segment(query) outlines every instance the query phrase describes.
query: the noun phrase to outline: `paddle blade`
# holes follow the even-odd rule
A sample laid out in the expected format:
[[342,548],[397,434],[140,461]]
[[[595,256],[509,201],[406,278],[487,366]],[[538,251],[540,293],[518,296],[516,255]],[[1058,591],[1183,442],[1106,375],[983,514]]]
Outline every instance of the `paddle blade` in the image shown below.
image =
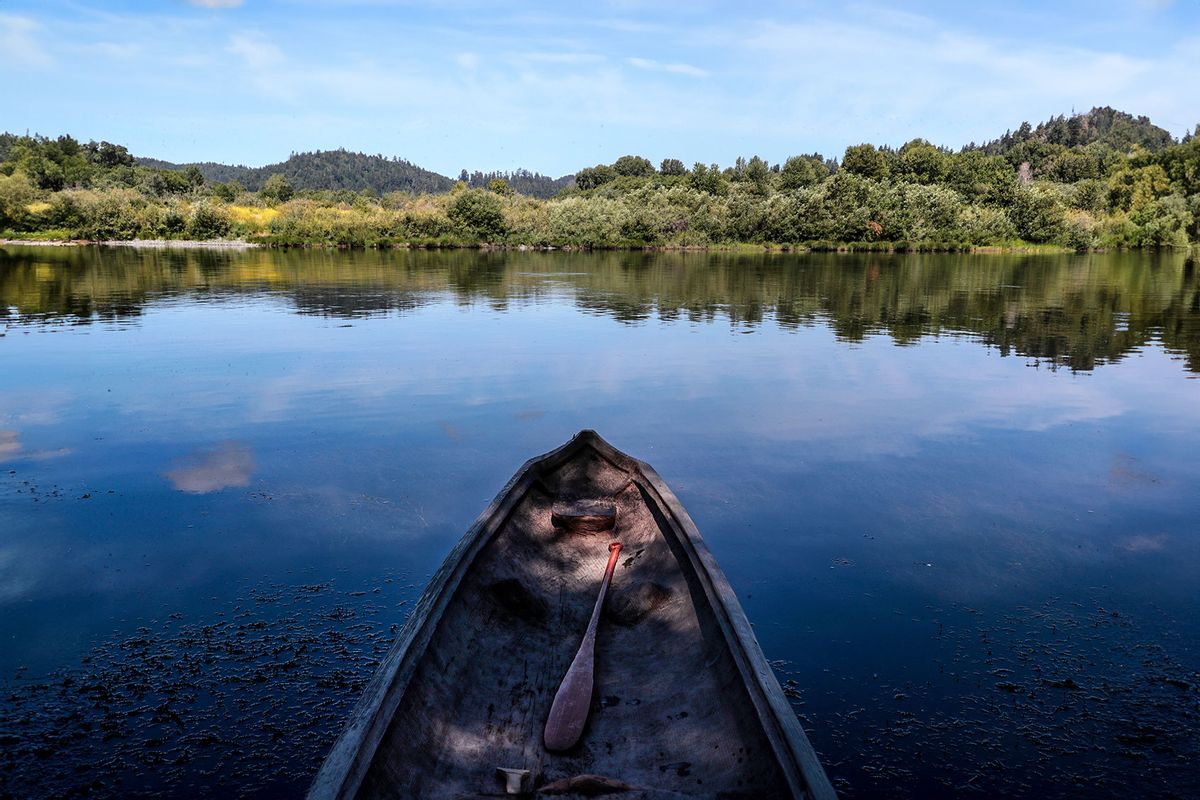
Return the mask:
[[[593,685],[594,646],[585,646],[580,648],[556,694],[544,729],[544,744],[549,751],[566,751],[577,743],[585,726],[590,708]],[[592,641],[584,645],[593,645]]]

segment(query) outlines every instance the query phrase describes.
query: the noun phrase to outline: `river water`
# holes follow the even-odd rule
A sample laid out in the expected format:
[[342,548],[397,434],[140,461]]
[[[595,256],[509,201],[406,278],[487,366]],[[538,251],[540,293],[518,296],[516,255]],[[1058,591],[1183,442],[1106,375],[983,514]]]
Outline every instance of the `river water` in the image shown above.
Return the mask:
[[0,264],[0,797],[152,795],[290,797],[302,792],[397,627],[453,544],[521,463],[588,427],[655,467],[687,507],[730,580],[840,794],[848,798],[1200,796],[1200,380],[1200,270],[1187,254],[1005,255],[806,255],[152,250],[4,247]]

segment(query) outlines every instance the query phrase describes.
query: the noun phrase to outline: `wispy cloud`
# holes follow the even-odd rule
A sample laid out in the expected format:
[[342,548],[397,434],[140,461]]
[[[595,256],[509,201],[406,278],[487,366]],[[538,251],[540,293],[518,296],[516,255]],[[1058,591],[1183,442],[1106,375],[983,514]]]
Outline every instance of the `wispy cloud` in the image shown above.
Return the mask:
[[286,68],[286,57],[280,48],[261,34],[251,32],[234,34],[225,49],[240,60],[245,68],[241,77],[263,93],[276,99],[291,100],[296,97],[299,89],[294,74]]
[[142,45],[137,44],[110,42],[98,42],[83,48],[88,52],[108,58],[127,60],[134,58],[143,52]]
[[709,71],[693,65],[684,63],[666,63],[639,57],[631,57],[626,60],[630,65],[643,70],[664,72],[695,77],[709,77]]
[[517,57],[522,60],[532,62],[554,64],[595,64],[605,60],[605,56],[595,53],[571,52],[535,52],[520,53]]
[[239,7],[243,5],[244,0],[187,0],[191,5],[204,8],[215,9],[226,9]]
[[277,67],[283,63],[285,59],[281,49],[262,35],[250,33],[232,35],[227,50],[243,60],[248,68],[255,70],[271,69]]
[[53,61],[49,53],[39,41],[37,35],[41,28],[39,23],[27,17],[8,14],[0,14],[0,58],[9,66],[40,68],[50,65]]

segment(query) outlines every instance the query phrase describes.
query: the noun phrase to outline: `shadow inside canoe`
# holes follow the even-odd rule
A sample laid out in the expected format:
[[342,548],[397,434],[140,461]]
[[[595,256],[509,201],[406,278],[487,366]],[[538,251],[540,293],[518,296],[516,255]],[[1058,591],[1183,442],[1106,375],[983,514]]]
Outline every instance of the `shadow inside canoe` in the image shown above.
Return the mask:
[[[496,768],[528,769],[538,785],[592,773],[640,787],[628,797],[769,797],[782,782],[725,635],[688,556],[656,505],[640,486],[617,497],[618,525],[612,533],[583,535],[555,528],[550,519],[553,492],[529,491],[477,556],[437,624],[368,773],[365,797],[471,797],[501,790]],[[597,633],[591,712],[579,743],[564,753],[549,753],[542,744],[543,728],[552,700],[584,636],[614,537],[624,545]]]

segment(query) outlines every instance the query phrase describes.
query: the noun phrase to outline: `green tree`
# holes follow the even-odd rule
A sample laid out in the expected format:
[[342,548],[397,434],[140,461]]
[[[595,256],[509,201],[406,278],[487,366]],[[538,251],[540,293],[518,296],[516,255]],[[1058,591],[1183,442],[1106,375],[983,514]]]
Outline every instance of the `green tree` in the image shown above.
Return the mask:
[[38,146],[17,148],[16,159],[16,169],[24,173],[37,188],[52,191],[58,191],[64,188],[66,184],[66,179],[62,168],[59,163],[48,157]]
[[225,183],[218,182],[211,184],[209,190],[213,197],[228,203],[234,202],[241,190],[240,184],[235,181]]
[[606,165],[597,165],[597,166],[580,170],[576,175],[575,180],[577,187],[581,190],[590,190],[612,181],[619,176],[613,167]]
[[183,172],[183,176],[189,185],[193,188],[198,188],[204,185],[205,179],[197,166],[193,165],[189,165]]
[[717,164],[707,166],[697,161],[688,177],[688,184],[694,189],[712,195],[722,195],[726,193],[728,188],[726,180]]
[[1158,163],[1139,167],[1127,166],[1111,176],[1109,182],[1109,200],[1112,208],[1118,210],[1136,210],[1149,203],[1171,193],[1171,182],[1164,168]]
[[842,169],[852,174],[867,178],[880,179],[887,177],[888,167],[886,155],[868,143],[847,147],[841,165]]
[[1099,178],[1103,173],[1103,166],[1098,154],[1094,152],[1071,150],[1066,150],[1050,158],[1042,166],[1039,174],[1050,180],[1066,183],[1075,183],[1081,180]]
[[685,175],[687,171],[682,161],[674,158],[667,158],[662,160],[660,167],[660,173],[665,176],[680,176]]
[[897,174],[893,176],[898,179],[928,185],[942,182],[946,172],[946,157],[945,153],[924,139],[914,139],[900,148],[897,160]]
[[144,193],[152,194],[159,197],[173,194],[177,195],[189,192],[193,187],[186,174],[182,172],[171,170],[155,170],[142,170],[142,177],[138,185]]
[[1068,194],[1069,205],[1073,208],[1095,214],[1100,214],[1105,210],[1108,204],[1108,185],[1103,181],[1096,179],[1086,179],[1073,184]]
[[285,176],[279,173],[274,173],[267,179],[259,193],[264,200],[270,203],[283,203],[295,197],[295,189]]
[[29,214],[27,206],[33,202],[36,196],[35,190],[23,172],[16,172],[11,175],[0,175],[0,228],[21,229]]
[[771,170],[766,161],[756,155],[747,162],[742,162],[742,167],[737,175],[738,179],[747,183],[757,194],[766,194],[770,188]]
[[124,166],[132,167],[136,164],[133,157],[124,146],[114,144],[104,141],[97,143],[92,141],[83,147],[92,162],[104,168],[114,168]]
[[1196,221],[1185,198],[1177,194],[1172,194],[1140,204],[1130,215],[1130,221],[1137,226],[1137,238],[1131,244],[1156,247],[1167,246],[1188,247],[1187,228]]
[[963,195],[969,202],[991,204],[1008,204],[1017,185],[1017,175],[1012,165],[1001,156],[989,155],[980,150],[968,150],[946,157],[945,183]]
[[631,155],[624,155],[616,160],[613,164],[613,168],[619,176],[634,177],[648,177],[657,173],[652,164],[647,158]]
[[492,178],[487,185],[487,190],[497,195],[504,196],[510,196],[514,193],[506,179],[502,178]]
[[1020,238],[1030,242],[1041,243],[1053,241],[1064,232],[1066,221],[1065,209],[1055,194],[1043,186],[1035,185],[1027,187],[1020,187],[1014,194],[1014,199],[1007,210]]
[[824,166],[818,166],[811,158],[804,156],[793,156],[786,159],[780,174],[780,189],[793,190],[812,185],[818,182],[824,175]]
[[1186,195],[1200,195],[1200,126],[1197,126],[1197,132],[1186,137],[1179,145],[1167,148],[1157,159],[1167,173],[1175,191]]

